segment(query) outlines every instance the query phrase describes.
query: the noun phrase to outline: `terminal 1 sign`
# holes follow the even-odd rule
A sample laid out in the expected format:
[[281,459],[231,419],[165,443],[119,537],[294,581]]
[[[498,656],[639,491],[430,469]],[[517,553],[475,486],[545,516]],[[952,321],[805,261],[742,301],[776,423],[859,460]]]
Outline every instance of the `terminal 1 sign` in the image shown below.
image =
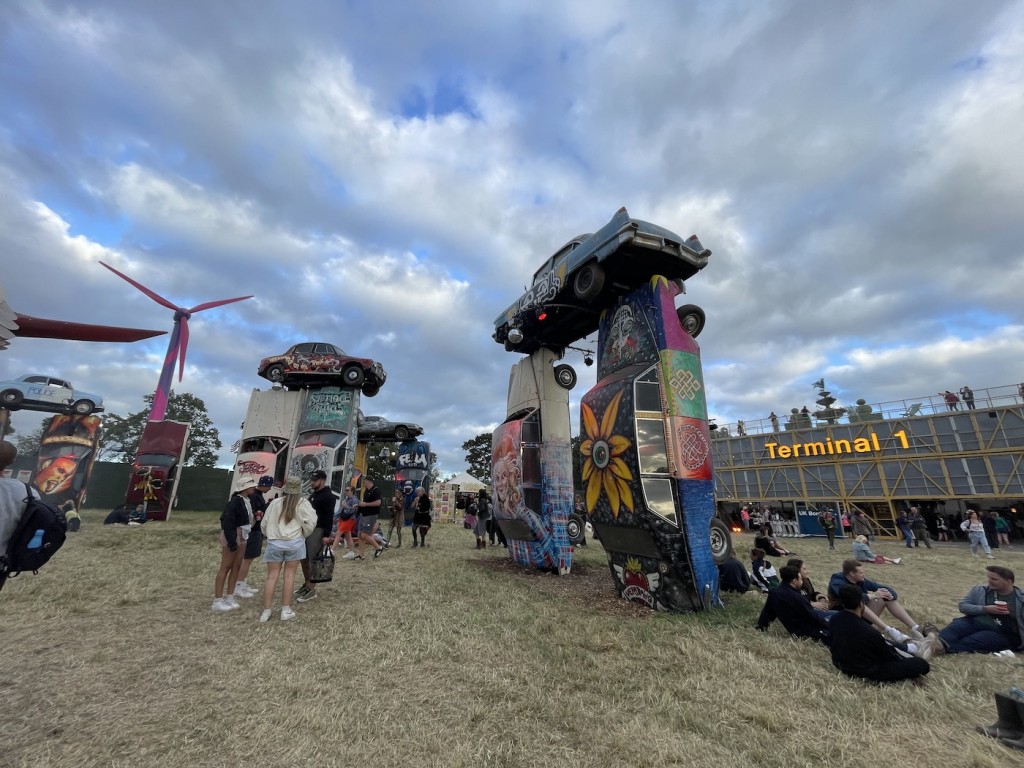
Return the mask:
[[[777,442],[766,442],[764,446],[770,459],[784,459],[849,454],[880,453],[882,448],[876,433],[872,431],[865,437],[859,437],[852,440],[827,437],[824,441],[796,442],[791,445],[783,445]],[[894,446],[904,450],[910,449],[905,429],[892,432],[892,437],[899,442]]]

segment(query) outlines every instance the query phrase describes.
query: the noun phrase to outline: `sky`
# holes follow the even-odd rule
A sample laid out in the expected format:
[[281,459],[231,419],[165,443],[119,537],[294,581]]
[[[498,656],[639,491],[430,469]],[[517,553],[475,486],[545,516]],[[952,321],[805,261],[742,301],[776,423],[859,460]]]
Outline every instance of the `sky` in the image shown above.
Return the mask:
[[[252,293],[254,299],[194,315],[184,380],[174,388],[203,398],[225,446],[220,462],[228,467],[252,389],[270,385],[255,374],[260,359],[303,341],[328,341],[385,365],[388,383],[363,411],[423,425],[444,474],[467,468],[461,444],[503,421],[511,355],[491,339],[494,318],[521,295],[537,267],[570,238],[604,225],[619,207],[683,236],[696,233],[713,254],[706,269],[688,281],[685,301],[704,307],[708,323],[700,339],[710,414],[721,424],[814,404],[813,382],[823,378],[840,403],[912,399],[968,384],[977,391],[1024,381],[1024,5],[1014,2],[849,3],[556,0],[397,2],[203,2],[11,0],[0,4],[0,274],[9,303],[19,314],[170,331],[172,314],[99,265],[104,260],[181,306]],[[168,336],[128,345],[15,338],[0,356],[0,380],[47,372],[104,397],[108,413],[140,411],[156,384]],[[594,383],[594,369],[569,352],[581,379],[570,395],[574,434],[579,430],[578,400]],[[12,421],[20,432],[37,427],[42,414],[22,411]]]

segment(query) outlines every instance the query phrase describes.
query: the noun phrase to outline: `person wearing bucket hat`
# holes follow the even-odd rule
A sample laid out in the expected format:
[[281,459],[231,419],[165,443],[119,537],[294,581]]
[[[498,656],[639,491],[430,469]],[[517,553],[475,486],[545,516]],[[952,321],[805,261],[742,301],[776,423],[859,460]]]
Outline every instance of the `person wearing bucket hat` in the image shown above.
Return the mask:
[[238,574],[245,551],[245,539],[253,520],[251,503],[249,498],[257,486],[257,480],[247,476],[239,480],[220,518],[221,561],[215,580],[215,596],[212,607],[214,612],[227,612],[240,607],[234,596]]
[[253,514],[253,524],[248,536],[243,560],[240,569],[235,591],[236,597],[253,597],[258,592],[248,584],[247,579],[253,560],[261,555],[264,537],[261,530],[261,522],[270,499],[265,496],[274,488],[274,478],[269,475],[264,475],[257,480],[257,485],[250,498]]
[[323,547],[330,547],[333,542],[333,519],[336,497],[327,484],[327,473],[320,469],[312,471],[310,478],[312,491],[309,496],[309,501],[316,513],[316,527],[306,538],[306,554],[301,563],[305,583],[296,591],[296,600],[301,603],[317,597],[316,586],[311,580],[310,558],[316,556]]
[[295,613],[291,607],[295,574],[299,563],[306,555],[306,538],[314,531],[317,521],[316,513],[311,503],[301,495],[301,482],[296,476],[286,479],[282,495],[270,502],[263,520],[263,530],[268,542],[267,550],[264,558],[267,568],[267,576],[263,592],[263,609],[259,619],[262,624],[270,619],[277,580],[283,569],[282,603],[281,620],[295,619]]

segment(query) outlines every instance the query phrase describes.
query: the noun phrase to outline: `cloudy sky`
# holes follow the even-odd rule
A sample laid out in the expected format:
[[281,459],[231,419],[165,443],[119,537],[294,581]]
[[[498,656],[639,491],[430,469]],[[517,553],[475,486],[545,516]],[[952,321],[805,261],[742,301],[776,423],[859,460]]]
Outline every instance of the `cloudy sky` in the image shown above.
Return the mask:
[[[976,390],[1024,381],[1024,6],[1013,1],[900,3],[554,0],[399,2],[202,2],[13,0],[0,4],[0,271],[8,302],[21,314],[170,330],[171,314],[98,265],[105,260],[183,306],[251,293],[256,299],[194,316],[183,390],[203,397],[227,447],[238,437],[260,359],[304,340],[325,340],[384,363],[389,382],[364,411],[423,424],[446,473],[465,469],[461,443],[503,420],[510,355],[490,339],[495,316],[520,295],[536,267],[570,237],[602,226],[619,207],[685,236],[696,233],[713,252],[708,268],[687,283],[687,300],[705,307],[709,323],[701,338],[711,413],[720,421],[752,420],[814,401],[812,382],[823,376],[841,402],[910,399],[968,383]],[[0,378],[50,372],[105,397],[108,411],[126,415],[155,387],[167,336],[129,345],[17,339],[0,356]],[[578,431],[578,399],[593,383],[594,371],[569,352],[581,378],[573,394],[574,432]],[[38,425],[40,414],[21,412],[13,422],[22,431]]]

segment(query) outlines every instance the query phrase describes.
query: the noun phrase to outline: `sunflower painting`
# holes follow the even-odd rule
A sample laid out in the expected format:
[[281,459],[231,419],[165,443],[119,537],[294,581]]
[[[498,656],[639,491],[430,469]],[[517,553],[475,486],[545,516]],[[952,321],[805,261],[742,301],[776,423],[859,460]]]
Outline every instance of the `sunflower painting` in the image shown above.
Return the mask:
[[634,513],[634,499],[628,483],[634,480],[634,475],[630,467],[623,458],[633,443],[630,439],[614,432],[624,391],[620,389],[611,399],[599,417],[589,403],[581,403],[581,415],[585,437],[579,448],[583,457],[582,477],[586,488],[585,501],[587,512],[592,514],[602,494],[607,497],[611,514],[616,520],[622,507]]

